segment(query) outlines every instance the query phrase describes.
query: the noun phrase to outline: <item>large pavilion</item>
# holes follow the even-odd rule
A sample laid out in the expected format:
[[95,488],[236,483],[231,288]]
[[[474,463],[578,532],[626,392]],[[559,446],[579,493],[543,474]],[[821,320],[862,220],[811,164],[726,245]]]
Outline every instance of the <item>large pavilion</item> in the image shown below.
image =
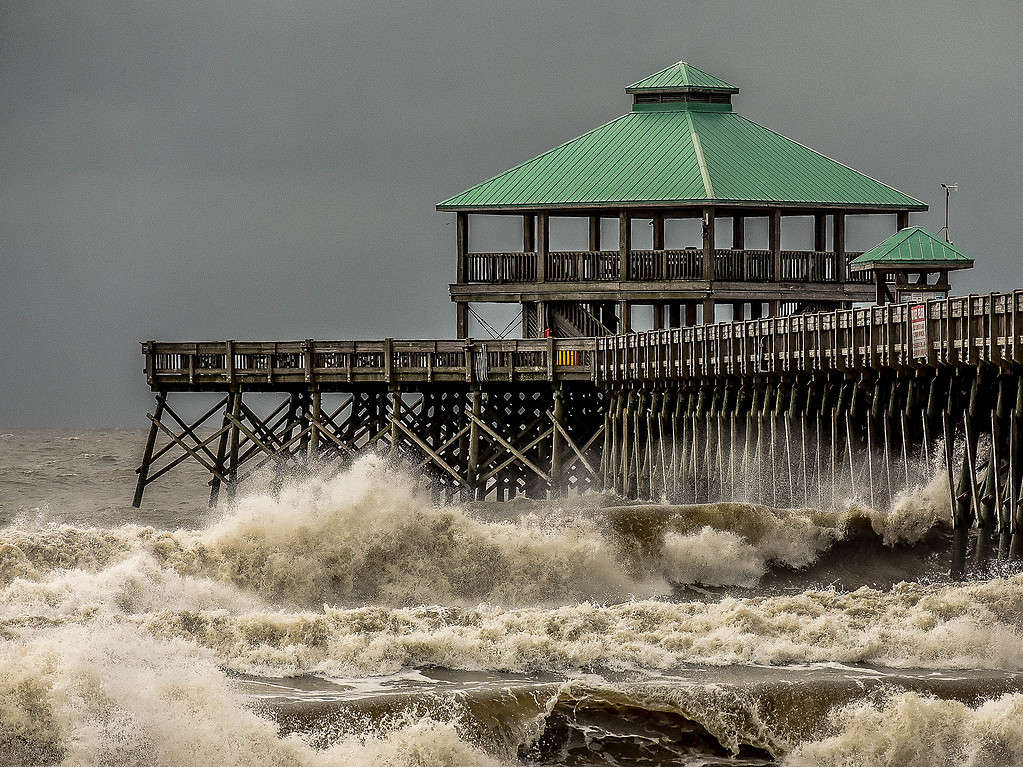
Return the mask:
[[[633,306],[652,305],[654,328],[714,320],[715,304],[731,304],[733,318],[749,318],[845,305],[875,299],[872,274],[850,269],[850,261],[860,254],[845,250],[846,215],[890,215],[894,232],[909,227],[909,213],[928,209],[923,202],[735,113],[731,103],[736,87],[685,62],[678,62],[625,88],[634,100],[628,113],[439,203],[437,209],[457,213],[457,280],[449,288],[456,306],[458,336],[467,337],[471,302],[521,303],[523,335],[597,335],[631,330]],[[522,222],[521,252],[473,252],[470,247],[470,217],[475,214],[519,216]],[[563,216],[588,218],[588,248],[570,251],[550,251],[550,218]],[[702,219],[702,247],[672,247],[665,243],[665,222],[672,219]],[[785,217],[812,217],[812,239],[804,250],[783,250],[781,234]],[[768,248],[746,248],[746,221],[756,216],[768,220]],[[652,228],[652,249],[633,249],[632,221],[648,219]],[[604,217],[618,219],[618,241],[612,250],[601,239],[601,221]],[[730,247],[718,247],[716,237],[722,224],[731,226]]]

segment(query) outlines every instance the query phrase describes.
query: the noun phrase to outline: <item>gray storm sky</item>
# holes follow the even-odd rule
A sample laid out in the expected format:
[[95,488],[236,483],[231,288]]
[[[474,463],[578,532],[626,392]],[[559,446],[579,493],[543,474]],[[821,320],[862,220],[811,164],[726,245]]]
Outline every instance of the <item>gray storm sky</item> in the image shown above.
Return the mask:
[[624,86],[683,57],[742,88],[734,104],[739,112],[922,199],[933,207],[913,220],[936,230],[942,225],[941,180],[961,183],[953,208],[953,239],[977,260],[977,269],[957,279],[956,293],[1021,287],[1023,8],[1018,2],[823,3],[819,2],[348,2],[215,0],[159,2],[10,0],[0,3],[0,329],[0,426],[142,426],[149,397],[142,378],[138,339],[451,336],[455,314],[445,290],[454,273],[453,215],[434,212],[435,202],[630,109]]

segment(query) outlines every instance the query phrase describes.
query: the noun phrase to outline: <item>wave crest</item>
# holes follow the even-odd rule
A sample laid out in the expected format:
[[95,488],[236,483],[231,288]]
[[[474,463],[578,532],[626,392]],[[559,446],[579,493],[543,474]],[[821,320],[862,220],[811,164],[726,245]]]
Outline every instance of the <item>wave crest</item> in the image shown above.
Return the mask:
[[[467,605],[485,602],[514,606],[589,601],[611,601],[667,595],[678,585],[754,586],[772,569],[806,568],[841,541],[916,541],[942,522],[939,506],[904,497],[890,512],[878,513],[856,508],[833,511],[772,509],[750,504],[723,503],[678,507],[650,506],[600,507],[606,500],[595,496],[559,506],[539,505],[518,516],[498,520],[494,509],[432,505],[410,478],[368,455],[336,479],[317,478],[287,487],[277,496],[255,494],[242,498],[207,529],[169,532],[129,525],[110,530],[74,528],[7,529],[0,532],[0,588],[21,581],[43,581],[62,571],[101,572],[133,559],[148,573],[139,582],[142,589],[149,583],[162,600],[180,583],[168,583],[177,576],[221,584],[281,606],[313,608],[322,604]],[[232,609],[238,601],[221,589],[224,607]],[[152,568],[167,570],[163,578]]]
[[0,745],[6,766],[31,767],[50,764],[122,767],[186,767],[196,765],[295,767],[387,766],[394,767],[498,765],[499,761],[464,738],[456,720],[444,721],[429,717],[401,718],[356,732],[340,723],[334,733],[320,733],[320,748],[296,734],[281,736],[274,721],[251,710],[207,652],[180,641],[159,640],[123,626],[92,626],[88,628],[65,626],[60,632],[0,646]]
[[819,740],[806,742],[796,747],[783,762],[786,767],[886,767],[893,764],[908,767],[1011,767],[1023,763],[1023,695],[1017,693],[1007,694],[972,707],[964,703],[910,692],[877,696],[836,708],[829,716],[830,735]]

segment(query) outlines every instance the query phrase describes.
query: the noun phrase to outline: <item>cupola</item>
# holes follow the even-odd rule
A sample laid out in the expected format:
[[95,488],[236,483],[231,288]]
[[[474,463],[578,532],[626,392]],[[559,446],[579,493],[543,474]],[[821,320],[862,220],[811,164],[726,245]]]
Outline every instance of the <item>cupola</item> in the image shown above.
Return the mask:
[[708,108],[715,110],[730,111],[731,96],[739,91],[737,87],[684,61],[679,61],[628,86],[626,92],[633,95],[634,111],[663,108],[653,105],[674,105],[668,108],[697,108],[701,105],[713,105]]

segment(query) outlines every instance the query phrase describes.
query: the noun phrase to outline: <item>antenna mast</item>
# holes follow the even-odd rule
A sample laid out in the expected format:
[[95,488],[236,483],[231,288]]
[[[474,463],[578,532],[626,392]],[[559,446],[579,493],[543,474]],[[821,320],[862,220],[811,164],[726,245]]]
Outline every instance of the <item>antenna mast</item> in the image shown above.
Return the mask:
[[951,243],[949,232],[949,205],[950,193],[953,191],[958,191],[958,183],[941,183],[942,188],[945,190],[945,220],[943,230],[946,243]]

